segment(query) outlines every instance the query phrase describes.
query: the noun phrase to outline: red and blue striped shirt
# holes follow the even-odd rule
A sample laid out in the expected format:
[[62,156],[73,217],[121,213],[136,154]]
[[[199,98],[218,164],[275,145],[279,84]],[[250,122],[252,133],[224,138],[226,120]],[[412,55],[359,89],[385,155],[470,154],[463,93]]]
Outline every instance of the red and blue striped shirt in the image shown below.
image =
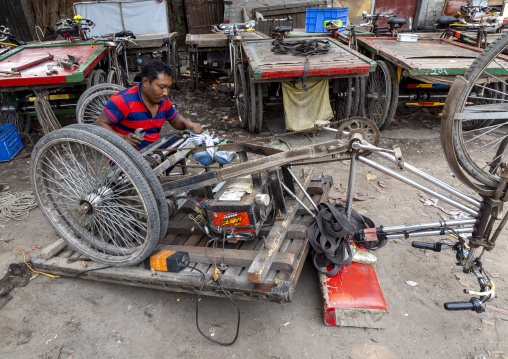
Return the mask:
[[113,122],[112,128],[117,132],[124,135],[130,133],[134,133],[136,129],[141,128],[145,131],[144,139],[141,143],[138,148],[142,148],[159,139],[160,137],[159,133],[165,121],[169,121],[174,119],[179,115],[167,97],[159,106],[157,113],[153,117],[151,112],[145,104],[140,93],[139,84],[138,85],[121,91],[111,97],[105,106],[103,111],[108,118]]

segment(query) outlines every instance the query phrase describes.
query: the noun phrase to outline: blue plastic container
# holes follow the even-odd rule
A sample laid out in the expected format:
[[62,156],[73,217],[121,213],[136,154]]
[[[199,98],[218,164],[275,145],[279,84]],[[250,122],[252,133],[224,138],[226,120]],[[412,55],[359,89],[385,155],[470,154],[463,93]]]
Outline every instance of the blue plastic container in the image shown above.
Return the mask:
[[335,20],[342,21],[343,26],[337,31],[343,31],[346,27],[347,23],[348,7],[336,7],[334,8],[321,7],[317,8],[310,8],[306,9],[306,17],[305,32],[315,32],[319,33],[328,32],[324,25],[326,21]]
[[17,131],[14,124],[9,123],[0,127],[0,162],[10,161],[23,147],[21,140]]

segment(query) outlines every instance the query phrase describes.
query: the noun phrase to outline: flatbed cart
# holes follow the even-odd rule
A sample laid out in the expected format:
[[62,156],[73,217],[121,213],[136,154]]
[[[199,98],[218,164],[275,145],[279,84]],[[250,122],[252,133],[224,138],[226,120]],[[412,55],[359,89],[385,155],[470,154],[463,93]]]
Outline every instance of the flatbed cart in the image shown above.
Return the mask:
[[18,132],[26,132],[30,117],[38,117],[41,122],[48,119],[47,111],[37,113],[34,103],[37,98],[45,104],[45,108],[56,114],[75,114],[75,105],[80,95],[86,87],[90,86],[92,71],[108,53],[108,48],[101,44],[96,44],[92,47],[90,42],[81,42],[79,43],[63,43],[21,46],[7,53],[0,57],[0,91],[2,95],[2,117],[10,116],[2,119],[17,124]]
[[[229,43],[228,36],[222,33],[204,34],[192,34],[188,33],[186,37],[186,44],[188,48],[189,67],[191,79],[191,87],[193,91],[199,88],[199,70],[220,72],[226,74],[231,80],[233,75],[230,70],[230,61],[228,53]],[[243,38],[263,39],[269,37],[261,32],[254,31],[240,33]]]
[[[166,59],[167,64],[173,71],[172,78],[174,87],[179,89],[181,76],[180,65],[181,65],[178,52],[177,41],[178,32],[173,32],[168,34],[137,34],[134,42],[127,43],[127,50],[129,54],[133,55],[131,59],[135,60],[139,59],[143,60],[143,55],[153,54],[155,56],[159,56],[162,61],[162,53],[166,54]],[[137,62],[134,64],[129,63],[129,68],[133,67],[137,67],[136,74],[140,73],[142,65]]]
[[[279,84],[286,81],[300,81],[305,71],[306,57],[287,54],[277,54],[272,51],[272,39],[242,39],[241,44],[246,62],[247,71],[244,77],[240,76],[234,83],[240,82],[242,93],[237,93],[235,97],[245,99],[241,105],[237,100],[237,107],[241,118],[245,117],[249,130],[261,132],[264,105],[272,101],[279,101],[280,97],[277,96]],[[310,56],[306,79],[330,79],[332,96],[336,109],[336,119],[341,120],[349,116],[352,108],[358,106],[363,97],[358,84],[354,85],[353,80],[368,76],[375,68],[375,62],[346,46],[335,39],[319,37],[306,37],[305,40],[328,41],[330,45],[328,54]],[[354,96],[344,98],[343,94],[348,92],[348,87],[357,89]],[[348,113],[343,115],[337,113],[345,108],[349,108]],[[239,73],[235,72],[235,79]]]
[[[379,73],[375,75],[380,86],[384,87],[387,95],[376,100],[379,109],[378,114],[366,114],[382,129],[388,129],[391,123],[399,102],[403,102],[404,106],[399,107],[400,111],[412,112],[420,106],[442,107],[451,84],[456,76],[464,74],[478,56],[484,50],[452,40],[433,38],[419,38],[417,42],[403,42],[391,37],[372,37],[361,35],[356,37],[359,50],[377,61]],[[503,81],[495,80],[489,86],[492,90],[482,90],[482,96],[486,102],[490,100],[484,98],[493,98],[492,101],[501,101],[497,97],[497,88],[504,85]],[[348,32],[340,32],[339,37],[344,43],[349,41]],[[478,123],[472,122],[464,125],[469,128],[475,127]],[[369,86],[367,86],[366,97],[370,96]],[[365,103],[369,103],[368,98]]]

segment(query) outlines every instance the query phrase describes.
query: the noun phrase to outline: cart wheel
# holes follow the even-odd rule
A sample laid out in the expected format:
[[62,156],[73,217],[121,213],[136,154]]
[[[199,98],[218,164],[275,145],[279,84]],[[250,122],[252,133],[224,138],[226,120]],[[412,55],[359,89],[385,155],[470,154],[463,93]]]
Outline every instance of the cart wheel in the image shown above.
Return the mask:
[[122,89],[126,89],[122,86],[116,85],[117,84],[103,83],[105,84],[101,84],[93,86],[83,92],[79,98],[76,107],[76,114],[79,112],[82,105],[85,99],[93,93],[104,90],[114,90],[118,92],[124,90]]
[[251,79],[249,82],[250,104],[249,106],[250,110],[250,115],[248,119],[248,126],[249,132],[254,133],[256,129],[256,127],[257,119],[256,121],[257,107],[256,85]]
[[107,75],[105,71],[101,69],[97,69],[92,79],[92,86],[108,82],[107,79]]
[[86,85],[86,89],[89,89],[92,85],[93,87],[92,81],[93,83],[93,78],[96,72],[97,72],[96,70],[92,70],[86,77],[88,80],[88,81]]
[[366,77],[359,77],[359,101],[358,105],[357,116],[361,116],[365,117],[365,102],[366,82]]
[[244,68],[243,63],[237,63],[236,69],[234,77],[234,89],[236,106],[238,111],[238,115],[242,126],[244,128],[248,126],[249,108],[249,98],[248,89],[245,76],[245,72]]
[[263,112],[263,97],[262,84],[260,83],[258,84],[257,85],[257,105],[258,107],[256,115],[257,115],[256,122],[256,129],[258,133],[262,132]]
[[79,131],[84,131],[99,136],[113,145],[117,147],[134,162],[137,167],[145,177],[149,184],[158,206],[160,222],[160,234],[159,243],[165,237],[169,221],[168,206],[160,181],[148,163],[138,151],[131,145],[124,140],[119,136],[112,136],[110,131],[95,125],[78,124],[75,124],[65,127],[69,129],[75,129]]
[[382,126],[386,120],[391,102],[391,80],[390,71],[384,61],[378,59],[377,63],[376,70],[370,73],[366,85],[366,102],[365,107],[366,117],[374,121],[378,127]]
[[360,99],[360,77],[356,77],[352,79],[352,103],[350,116],[357,116],[359,111],[358,107]]
[[389,69],[390,73],[391,83],[391,99],[390,103],[389,108],[385,122],[381,125],[380,130],[385,130],[389,129],[391,125],[397,109],[399,93],[399,84],[397,70],[395,66],[390,64],[391,65],[387,65]]
[[351,77],[346,79],[337,79],[334,81],[338,81],[338,91],[335,95],[335,121],[341,121],[349,117],[350,117],[352,104],[352,81]]
[[29,116],[23,115],[19,115],[16,110],[16,109],[12,104],[10,99],[7,93],[0,92],[0,108],[2,109],[0,112],[0,126],[9,123],[13,123],[15,126],[17,131],[20,135],[24,133],[28,133],[30,129],[30,120]]
[[102,112],[104,108],[110,97],[119,91],[113,90],[103,90],[94,93],[87,97],[83,102],[79,110],[76,114],[77,122],[79,124],[94,124],[98,117]]
[[94,134],[64,128],[53,132],[40,139],[32,153],[30,168],[31,185],[38,205],[46,219],[57,233],[73,248],[95,261],[114,266],[125,266],[138,264],[154,250],[159,240],[160,232],[160,224],[156,201],[148,183],[139,169],[123,152],[109,142]]
[[[447,117],[443,124],[442,135],[442,141],[446,156],[452,167],[457,163],[466,173],[482,184],[490,188],[496,188],[501,178],[500,174],[507,163],[508,127],[508,112],[498,102],[507,97],[507,93],[500,93],[502,86],[497,87],[499,92],[494,91],[491,85],[499,81],[499,76],[506,74],[507,63],[501,56],[508,46],[508,37],[503,36],[499,38],[480,54],[464,75],[465,81],[455,80],[449,92],[445,106]],[[492,122],[487,126],[481,127],[470,130],[464,124],[470,121],[486,121]],[[497,93],[500,98],[492,99],[493,93]],[[481,118],[488,114],[493,120]]]
[[173,83],[173,87],[176,89],[180,89],[180,82],[181,76],[180,61],[177,46],[176,40],[174,40],[171,45],[171,62],[173,73],[172,79]]

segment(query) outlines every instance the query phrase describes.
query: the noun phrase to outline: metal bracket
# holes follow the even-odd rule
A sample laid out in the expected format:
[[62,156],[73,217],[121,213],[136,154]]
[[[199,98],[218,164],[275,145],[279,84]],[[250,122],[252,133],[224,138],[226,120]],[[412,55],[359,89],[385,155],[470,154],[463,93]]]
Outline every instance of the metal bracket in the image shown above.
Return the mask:
[[394,154],[396,162],[397,165],[399,170],[402,171],[405,169],[404,166],[404,162],[401,150],[399,147],[394,147]]

